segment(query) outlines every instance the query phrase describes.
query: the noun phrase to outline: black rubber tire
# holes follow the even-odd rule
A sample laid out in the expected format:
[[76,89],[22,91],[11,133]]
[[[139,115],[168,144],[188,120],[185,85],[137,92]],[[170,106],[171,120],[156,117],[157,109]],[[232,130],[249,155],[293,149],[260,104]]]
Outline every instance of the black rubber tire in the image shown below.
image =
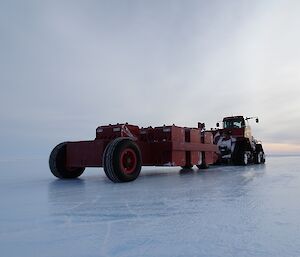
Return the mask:
[[[261,144],[257,144],[256,147],[256,151],[254,155],[254,163],[257,164],[261,164],[265,163],[265,155]],[[262,154],[260,161],[259,159],[259,154]]]
[[265,158],[265,154],[263,150],[262,151],[262,158],[260,163],[263,164],[265,163],[266,159]]
[[255,152],[254,155],[254,164],[259,164],[263,163],[263,157],[261,157],[261,154],[263,154],[261,151],[259,152]]
[[66,148],[67,142],[63,142],[63,143],[58,144],[52,151],[49,158],[49,166],[52,173],[55,177],[62,179],[73,179],[79,177],[84,172],[85,168],[66,168]]
[[247,155],[246,151],[242,151],[241,153],[240,160],[240,165],[244,166],[248,165],[249,161],[248,157],[244,155]]
[[239,157],[241,145],[241,142],[237,141],[235,144],[234,150],[232,154],[231,160],[234,165],[239,165]]
[[[135,142],[129,138],[120,137],[115,139],[108,144],[103,154],[102,161],[103,166],[105,174],[111,181],[116,183],[123,182],[129,182],[135,180],[139,176],[141,169],[141,154],[139,149]],[[121,166],[121,161],[120,160],[122,153],[126,150],[130,150],[134,154],[136,159],[135,162],[134,170],[128,174],[129,173],[125,173]]]

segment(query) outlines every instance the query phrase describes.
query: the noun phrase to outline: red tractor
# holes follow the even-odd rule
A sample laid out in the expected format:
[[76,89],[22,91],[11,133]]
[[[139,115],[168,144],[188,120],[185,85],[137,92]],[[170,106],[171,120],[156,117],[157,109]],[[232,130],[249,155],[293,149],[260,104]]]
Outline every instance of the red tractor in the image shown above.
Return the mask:
[[204,131],[204,123],[198,123],[198,128],[179,127],[174,125],[168,126],[141,128],[126,123],[113,125],[101,126],[96,129],[96,139],[89,141],[69,142],[65,142],[58,145],[53,149],[50,155],[49,162],[50,169],[54,176],[62,179],[77,178],[83,173],[86,167],[103,167],[105,173],[110,180],[114,182],[126,182],[134,180],[138,177],[142,166],[180,166],[183,168],[190,168],[196,165],[200,168],[204,168],[216,161],[216,155],[217,147],[213,142],[213,133]]
[[[250,163],[260,164],[265,162],[265,154],[261,142],[260,142],[253,138],[250,126],[249,127],[248,121],[251,119],[255,119],[257,124],[259,121],[257,117],[249,117],[245,118],[242,116],[232,116],[230,117],[225,117],[223,120],[223,128],[219,129],[213,131],[214,137],[214,142],[218,147],[219,152],[218,155],[219,157],[217,162],[222,163],[231,163],[237,165],[246,165]],[[219,127],[219,123],[217,123],[216,127]]]

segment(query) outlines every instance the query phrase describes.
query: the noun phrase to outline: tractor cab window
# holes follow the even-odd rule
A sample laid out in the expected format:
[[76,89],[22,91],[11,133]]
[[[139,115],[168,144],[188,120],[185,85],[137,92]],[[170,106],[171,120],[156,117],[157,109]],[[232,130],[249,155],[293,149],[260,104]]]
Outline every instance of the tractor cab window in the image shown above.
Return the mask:
[[245,124],[244,120],[225,120],[224,123],[224,128],[241,128],[245,126]]

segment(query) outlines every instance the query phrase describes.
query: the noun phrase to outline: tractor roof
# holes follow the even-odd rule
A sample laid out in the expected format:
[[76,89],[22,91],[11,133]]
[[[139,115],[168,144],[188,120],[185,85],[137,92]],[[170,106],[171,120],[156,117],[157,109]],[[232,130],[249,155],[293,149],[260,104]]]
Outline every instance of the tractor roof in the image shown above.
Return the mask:
[[224,116],[223,121],[227,120],[238,119],[244,119],[244,117],[242,116],[228,116],[230,117],[225,117]]

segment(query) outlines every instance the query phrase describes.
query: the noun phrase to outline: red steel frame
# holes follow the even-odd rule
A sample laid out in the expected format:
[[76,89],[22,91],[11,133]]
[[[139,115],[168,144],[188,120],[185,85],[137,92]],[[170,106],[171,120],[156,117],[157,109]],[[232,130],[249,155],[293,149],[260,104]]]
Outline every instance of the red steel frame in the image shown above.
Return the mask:
[[95,140],[90,141],[68,142],[67,147],[66,166],[71,168],[74,167],[102,167],[102,155],[107,145],[114,139],[120,137],[129,137],[134,140],[140,149],[142,160],[142,166],[183,166],[190,165],[211,164],[216,161],[217,146],[213,144],[213,136],[211,132],[201,132],[201,123],[197,123],[199,128],[193,128],[179,127],[174,125],[168,126],[142,128],[125,123],[127,124],[119,124],[97,127]]

